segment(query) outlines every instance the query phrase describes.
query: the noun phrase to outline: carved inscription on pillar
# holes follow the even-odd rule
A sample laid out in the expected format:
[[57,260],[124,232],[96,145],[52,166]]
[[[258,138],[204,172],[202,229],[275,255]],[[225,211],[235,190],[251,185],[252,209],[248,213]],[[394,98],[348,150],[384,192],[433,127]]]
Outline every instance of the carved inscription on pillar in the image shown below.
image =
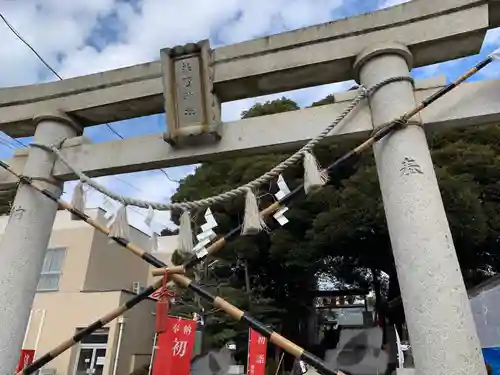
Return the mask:
[[423,174],[423,172],[420,166],[415,160],[414,158],[410,157],[405,157],[402,162],[400,170],[402,175],[404,175]]
[[171,146],[179,146],[211,143],[220,140],[220,105],[213,91],[213,78],[212,55],[208,41],[203,41],[196,44],[190,44],[162,50],[161,55],[166,116],[167,120],[167,131],[163,137]]

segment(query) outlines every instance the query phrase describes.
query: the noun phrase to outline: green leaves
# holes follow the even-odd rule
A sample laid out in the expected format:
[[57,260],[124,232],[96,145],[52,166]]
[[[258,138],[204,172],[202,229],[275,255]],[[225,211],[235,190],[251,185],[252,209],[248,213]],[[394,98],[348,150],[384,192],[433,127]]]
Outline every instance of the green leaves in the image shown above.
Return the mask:
[[290,111],[296,110],[300,108],[294,101],[285,97],[281,97],[283,98],[271,101],[266,101],[264,104],[258,103],[253,106],[248,110],[242,112],[241,117],[244,118],[248,118],[261,116]]
[[[286,215],[290,222],[284,227],[275,226],[272,232],[250,237],[241,237],[229,243],[217,256],[219,263],[202,281],[215,292],[223,294],[238,307],[250,310],[258,319],[281,330],[283,334],[294,340],[305,336],[304,323],[320,276],[335,277],[335,283],[366,287],[372,283],[370,269],[382,271],[393,277],[389,281],[391,293],[397,295],[398,285],[395,281],[395,269],[373,155],[366,152],[356,161],[342,168],[332,175],[328,185],[311,195],[294,201]],[[444,204],[458,255],[467,282],[477,283],[500,266],[500,126],[449,131],[436,135],[429,141]],[[235,158],[202,164],[193,175],[182,181],[172,200],[177,201],[199,199],[233,189],[258,177],[286,158],[288,153]],[[216,311],[209,315],[207,328],[211,338],[208,345],[219,347],[229,339],[246,346],[247,328],[233,322],[226,316]],[[223,234],[240,224],[243,218],[244,206],[243,197],[211,208],[218,222],[217,233]],[[336,142],[323,142],[315,148],[314,153],[322,166],[327,166],[360,142],[340,137]],[[291,99],[283,98],[254,106],[243,113],[242,117],[252,117],[299,109]],[[292,188],[302,183],[303,170],[300,164],[284,172],[286,183]],[[262,209],[271,203],[277,188],[274,181],[257,192]],[[334,102],[335,96],[331,95],[313,105],[321,105]],[[203,222],[203,212],[193,213],[197,226]],[[248,279],[245,272],[244,263],[247,267]],[[186,299],[194,297],[186,293]],[[246,289],[247,280],[251,290]]]

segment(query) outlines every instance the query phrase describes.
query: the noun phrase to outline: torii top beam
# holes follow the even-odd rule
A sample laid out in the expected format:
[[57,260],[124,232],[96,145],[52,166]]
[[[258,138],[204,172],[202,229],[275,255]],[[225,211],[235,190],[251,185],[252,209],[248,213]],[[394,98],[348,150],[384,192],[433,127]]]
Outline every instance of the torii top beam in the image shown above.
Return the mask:
[[[487,28],[500,25],[500,0],[415,0],[409,3],[370,14],[298,30],[216,49],[214,55],[214,91],[225,100],[282,90],[284,85],[292,88],[353,78],[352,69],[343,68],[348,60],[350,67],[355,56],[368,44],[383,40],[398,40],[411,47],[415,60],[414,67],[479,52]],[[92,177],[194,163],[239,155],[294,150],[317,134],[344,109],[355,93],[348,92],[336,95],[336,104],[221,124],[223,138],[218,142],[202,146],[176,149],[167,144],[159,134],[142,136],[118,141],[90,144],[80,137],[66,141],[62,153],[76,167]],[[66,111],[86,127],[93,124],[161,112],[164,108],[164,100],[160,61],[47,84],[0,89],[0,129],[12,135],[32,135],[34,127],[32,118],[48,108]],[[439,105],[427,108],[421,114],[425,128],[431,130],[436,128],[487,124],[500,122],[497,88],[499,80],[466,83],[442,100]],[[346,135],[361,136],[373,129],[369,108],[361,106],[332,136]],[[417,84],[415,94],[419,101],[446,83],[442,80],[431,79]],[[3,200],[10,200],[16,180],[0,171],[0,207]],[[76,178],[61,162],[56,162],[53,172],[55,178],[65,181]],[[19,150],[9,164],[21,172],[26,161],[27,150]],[[315,69],[322,66],[330,66],[324,69]]]
[[[214,90],[221,102],[228,101],[352,79],[352,64],[357,54],[368,45],[389,40],[397,41],[408,46],[414,57],[414,68],[479,53],[486,31],[490,28],[500,25],[499,4],[493,0],[415,0],[402,5],[359,16],[296,30],[215,49],[213,55]],[[43,110],[50,108],[64,111],[75,118],[83,127],[164,112],[161,63],[157,61],[130,67],[55,82],[0,89],[0,129],[13,137],[34,135],[34,125],[31,120]]]

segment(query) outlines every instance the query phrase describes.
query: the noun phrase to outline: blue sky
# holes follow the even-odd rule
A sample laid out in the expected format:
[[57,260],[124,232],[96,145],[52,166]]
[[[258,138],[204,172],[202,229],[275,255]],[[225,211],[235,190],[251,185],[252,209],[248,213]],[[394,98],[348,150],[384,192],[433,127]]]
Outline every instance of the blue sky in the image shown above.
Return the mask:
[[[401,0],[233,0],[184,0],[180,1],[126,0],[26,0],[22,1],[0,0],[0,10],[17,30],[51,65],[63,77],[68,78],[132,65],[158,59],[160,48],[209,38],[213,47],[224,45],[368,12],[405,2]],[[0,87],[38,83],[57,79],[4,25],[0,23],[0,64],[2,68]],[[194,165],[167,169],[170,179],[158,171],[152,171],[100,178],[100,182],[122,194],[150,200],[167,202],[176,189],[175,181],[194,171]],[[500,38],[499,30],[490,30],[479,55],[413,70],[416,79],[445,74],[448,79],[453,79],[496,48]],[[166,129],[164,114],[112,123],[113,128],[125,138],[162,132]],[[343,82],[335,84],[283,93],[304,106],[333,92],[347,89],[353,82]],[[238,119],[241,112],[257,102],[280,97],[280,94],[222,104],[223,121]],[[105,125],[85,129],[85,135],[95,143],[119,139]],[[9,158],[19,145],[3,136],[10,146],[0,145],[0,158]],[[498,76],[499,65],[494,63],[473,79],[486,79]],[[143,229],[144,210],[134,209],[130,213],[131,221]],[[102,206],[103,196],[93,191],[88,197],[90,207]],[[171,225],[167,212],[156,214],[155,220],[162,226]],[[74,183],[66,183],[64,196],[70,200]],[[19,139],[27,145],[31,138]]]

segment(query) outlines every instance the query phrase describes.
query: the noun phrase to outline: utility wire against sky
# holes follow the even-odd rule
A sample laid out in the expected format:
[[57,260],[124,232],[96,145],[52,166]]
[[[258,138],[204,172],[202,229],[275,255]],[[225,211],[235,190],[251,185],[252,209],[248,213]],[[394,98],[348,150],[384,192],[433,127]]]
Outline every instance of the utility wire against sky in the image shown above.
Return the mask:
[[61,80],[63,79],[43,58],[17,31],[7,20],[4,16],[4,15],[0,13],[0,17],[6,25],[18,39],[26,45],[38,58],[51,72]]
[[[60,80],[64,79],[59,75],[55,69],[51,67],[49,63],[37,52],[33,46],[23,38],[20,34],[10,23],[2,13],[0,13],[0,17],[5,24],[20,41],[28,47],[45,66],[49,70]],[[109,130],[121,139],[125,138],[113,128],[109,123],[105,123]],[[158,169],[172,182],[179,183],[179,181],[173,179],[162,169]],[[128,185],[144,193],[145,192],[136,187],[115,176],[115,178]],[[9,137],[13,140],[24,147],[28,147],[20,141],[15,138]],[[7,144],[3,143],[0,139],[0,143]]]
[[[3,132],[0,133],[4,134],[12,140],[21,146],[21,147],[26,148],[28,148],[26,147],[28,146],[19,140],[15,138],[10,136],[7,134]],[[4,142],[6,142],[5,139]],[[16,149],[15,146],[14,149]]]
[[[134,212],[145,218],[148,216],[147,213],[139,211],[139,210],[134,207],[128,206],[128,210],[129,209]],[[123,180],[115,176],[112,176],[125,184],[131,187],[140,192],[145,193],[145,192]],[[95,193],[99,193],[99,192],[95,190],[91,190],[88,194],[86,199],[89,199],[90,195],[94,194]],[[94,206],[87,207],[87,209],[91,209],[100,208],[100,204],[96,207],[92,207]],[[68,191],[63,191],[62,195],[68,194]],[[166,224],[161,223],[164,225]],[[165,226],[168,227],[168,225]]]
[[[31,46],[29,46],[22,37],[13,27],[6,19],[3,15],[3,14],[0,13],[0,17],[9,29],[23,42],[45,63],[46,64],[45,62]],[[23,147],[27,147],[26,145],[17,139],[9,136],[5,133],[1,132],[6,135],[11,139],[19,144]],[[16,149],[5,140],[0,140],[0,142],[8,147],[13,148],[14,150]],[[58,73],[53,72],[56,74]]]
[[[19,149],[17,148],[6,140],[1,137],[0,138],[0,143],[5,146],[9,148],[10,148],[15,151],[15,150]],[[1,133],[4,134],[6,133]],[[14,139],[13,137],[12,139]]]
[[[24,39],[20,34],[9,22],[1,12],[0,17],[6,25],[19,40],[29,48],[44,65],[47,69],[51,71],[60,81],[64,79],[59,75],[55,69],[51,67],[49,63],[39,54],[31,44]],[[116,176],[111,176],[125,184],[142,193],[146,193],[143,190],[120,178]],[[115,130],[110,124],[106,123],[107,128],[121,139],[125,138]],[[15,150],[16,148],[5,140],[0,138],[0,143],[1,143]],[[159,169],[170,181],[179,183],[179,181],[173,180],[163,169]],[[15,138],[11,137],[10,138],[22,146],[27,147],[25,144]],[[142,216],[146,216],[145,214],[131,207],[130,207],[134,212]]]
[[[8,21],[3,14],[0,13],[0,17],[7,26],[20,41],[28,47],[45,66],[48,69],[60,80],[64,80],[51,65],[37,52],[33,46],[23,38],[20,34]],[[123,137],[107,123],[104,124],[116,135],[121,139],[123,139]]]

